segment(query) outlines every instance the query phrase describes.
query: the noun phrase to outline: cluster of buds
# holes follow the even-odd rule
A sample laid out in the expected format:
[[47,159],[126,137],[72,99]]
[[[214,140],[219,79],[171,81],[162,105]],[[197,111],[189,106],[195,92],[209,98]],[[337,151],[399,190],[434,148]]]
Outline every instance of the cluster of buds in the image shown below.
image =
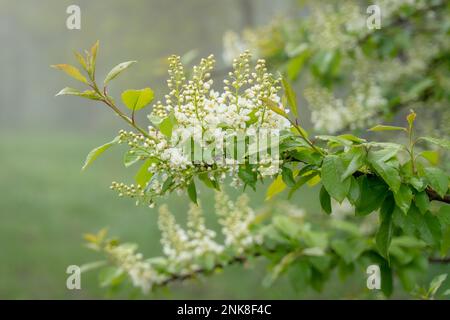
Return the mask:
[[118,192],[119,197],[126,196],[133,198],[142,197],[145,195],[143,190],[141,186],[132,184],[131,185],[127,185],[123,183],[119,183],[114,181],[111,184],[110,189]]

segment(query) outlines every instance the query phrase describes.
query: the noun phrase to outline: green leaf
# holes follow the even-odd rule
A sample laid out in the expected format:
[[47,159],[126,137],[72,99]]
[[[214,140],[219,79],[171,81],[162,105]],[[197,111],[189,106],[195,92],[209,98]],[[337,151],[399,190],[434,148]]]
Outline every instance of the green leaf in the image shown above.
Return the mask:
[[147,116],[147,117],[152,124],[156,127],[158,127],[162,121],[164,119],[158,116],[152,114],[152,113]]
[[203,172],[198,175],[199,180],[201,180],[208,188],[215,189],[219,191],[220,191],[220,187],[217,182],[216,180],[211,179],[208,173],[207,172]]
[[289,192],[288,197],[289,200],[295,192],[302,186],[306,183],[313,180],[314,179],[318,176],[318,172],[316,171],[309,171],[309,173],[304,173],[306,174],[302,175],[300,173],[297,175],[298,179],[296,182],[296,183]]
[[282,192],[286,187],[286,185],[282,178],[282,176],[278,175],[277,177],[269,186],[266,193],[266,200],[270,200],[271,198],[277,194]]
[[138,61],[128,61],[119,64],[116,66],[109,72],[104,81],[104,84],[107,85],[107,83],[115,78],[123,71],[129,67],[133,64],[137,62]]
[[149,167],[154,163],[156,163],[156,159],[150,158],[145,161],[138,171],[135,176],[135,179],[136,183],[142,187],[145,187],[148,182],[151,178],[153,174],[152,173],[148,171]]
[[428,168],[424,168],[424,175],[425,177],[428,181],[430,186],[442,197],[445,195],[448,189],[449,179],[445,172],[438,168],[434,167],[426,167]]
[[381,125],[377,125],[369,129],[368,130],[368,131],[372,131],[376,132],[381,131],[398,131],[398,130],[407,132],[407,129],[403,127],[395,126]]
[[287,75],[287,76],[291,81],[295,81],[303,68],[303,67],[305,63],[309,57],[311,52],[307,47],[306,43],[302,43],[295,51],[294,53],[296,56],[289,59],[289,60],[286,67]]
[[349,191],[347,197],[350,203],[354,206],[356,206],[357,201],[360,196],[360,186],[358,182],[355,177],[351,176],[350,177],[351,182]]
[[438,218],[434,215],[429,212],[427,212],[424,217],[425,218],[425,222],[430,234],[431,234],[431,239],[432,239],[429,243],[436,246],[439,246],[442,236],[441,225]]
[[367,141],[368,140],[363,139],[351,134],[344,134],[337,136],[337,138],[343,139],[356,143],[363,143]]
[[412,191],[408,185],[402,184],[397,192],[394,193],[394,196],[395,202],[401,211],[405,214],[407,214],[411,205],[412,199],[413,199],[413,195]]
[[90,64],[91,69],[90,71],[91,77],[93,77],[95,73],[96,65],[96,61],[98,50],[99,45],[99,41],[97,40],[93,46],[91,47],[90,54],[91,59]]
[[174,125],[173,119],[170,115],[168,116],[162,120],[158,127],[161,133],[170,138],[171,137]]
[[297,148],[299,149],[295,150],[290,154],[293,158],[302,162],[313,164],[320,164],[320,163],[322,159],[320,155],[320,154],[309,148]]
[[187,189],[188,195],[190,199],[193,203],[197,204],[197,193],[195,183],[193,179],[188,186]]
[[405,228],[405,222],[410,226],[406,226],[406,228],[413,228],[419,233],[420,239],[424,241],[428,244],[432,246],[438,245],[442,236],[441,231],[441,226],[437,217],[428,212],[424,215],[420,213],[416,206],[412,205],[405,219],[410,221],[402,221],[401,226],[403,228]]
[[415,232],[416,228],[414,219],[414,215],[417,214],[421,215],[419,214],[421,213],[417,212],[416,207],[412,205],[407,215],[405,215],[397,206],[394,210],[393,215],[393,220],[394,224],[402,230],[406,234],[410,236],[415,236]]
[[286,269],[297,259],[298,255],[299,255],[297,251],[293,251],[285,255],[273,268],[269,274],[264,278],[263,283],[264,286],[267,287],[271,286]]
[[329,194],[323,186],[322,187],[320,191],[320,203],[322,208],[327,214],[331,214],[332,210],[331,203],[331,199]]
[[284,110],[279,107],[277,103],[269,99],[265,98],[264,98],[262,99],[261,99],[266,106],[269,107],[270,110],[282,116],[287,119],[288,119],[288,115],[287,114]]
[[153,91],[149,88],[143,88],[145,89],[137,90],[127,90],[123,92],[121,96],[123,102],[128,109],[135,111],[139,110],[145,107],[153,100],[154,96],[154,95]]
[[440,139],[429,137],[421,137],[417,139],[419,140],[423,140],[439,146],[446,149],[450,149],[450,140],[444,139]]
[[125,274],[122,269],[115,267],[110,266],[103,269],[102,270],[99,274],[99,282],[101,287],[114,286],[120,284],[124,279]]
[[447,225],[443,230],[442,237],[441,247],[440,252],[441,256],[444,256],[448,254],[450,249],[450,226]]
[[418,193],[415,196],[415,203],[417,207],[422,214],[424,214],[429,210],[430,202],[428,196],[426,192],[423,191]]
[[[414,188],[415,189],[420,192],[424,190],[426,190],[425,189],[427,185],[423,178],[421,178],[414,176],[407,176],[407,180],[409,180],[409,182]],[[410,170],[408,173],[409,174]]]
[[422,249],[426,247],[426,244],[422,241],[414,237],[406,236],[399,236],[392,239],[392,245],[394,245],[405,248],[410,249]]
[[344,200],[347,195],[350,188],[350,184],[351,182],[349,178],[342,181],[341,178],[344,172],[344,166],[343,162],[341,158],[335,155],[328,155],[324,158],[323,162],[321,174],[322,181],[325,188],[331,196],[335,199],[340,203]]
[[345,180],[346,179],[354,173],[365,164],[366,156],[366,152],[364,149],[360,148],[353,148],[345,154],[345,158],[350,158],[350,161],[346,169],[342,175],[341,177],[341,181]]
[[392,296],[391,295],[393,291],[393,280],[392,271],[388,264],[383,262],[380,266],[381,276],[382,281],[381,282],[381,290],[386,297]]
[[298,107],[297,105],[295,93],[287,80],[288,79],[282,78],[282,83],[286,97],[290,107],[290,109],[295,118],[298,118]]
[[298,260],[291,264],[288,270],[288,276],[290,281],[296,290],[300,292],[305,290],[308,287],[311,275],[311,268],[307,262],[302,260]]
[[162,194],[169,190],[169,189],[172,185],[173,184],[173,180],[172,176],[168,176],[166,180],[164,181],[161,191]]
[[104,152],[111,147],[119,142],[119,138],[118,136],[111,141],[90,151],[86,158],[86,159],[82,168],[82,170],[84,170],[91,164]]
[[92,90],[86,90],[82,92],[76,89],[68,87],[66,87],[57,93],[56,96],[65,95],[69,95],[78,96],[86,98],[93,100],[100,100],[101,98],[97,93]]
[[437,292],[441,286],[445,281],[447,278],[447,274],[442,274],[433,278],[433,279],[430,284],[428,292],[429,297],[433,297]]
[[450,226],[450,205],[442,205],[439,210],[437,216],[438,217],[441,224],[441,225],[446,226]]
[[292,187],[295,185],[295,181],[292,170],[284,166],[282,168],[282,177],[283,181],[288,187]]
[[434,83],[434,79],[427,77],[417,82],[413,82],[413,84],[408,90],[405,94],[405,98],[404,99],[408,100],[408,101],[418,97],[427,89],[431,87]]
[[379,178],[375,177],[370,177],[362,176],[357,179],[359,186],[359,197],[356,203],[356,209],[355,211],[356,215],[362,216],[370,214],[372,212],[377,210],[383,202],[388,193],[387,186]]
[[246,165],[247,166],[240,165],[239,168],[238,174],[239,178],[243,181],[245,185],[249,185],[253,189],[255,189],[256,184],[257,180],[257,172],[252,170],[252,166]]
[[74,52],[74,54],[77,60],[86,72],[88,68],[87,67],[87,63],[83,56],[79,53],[78,52]]
[[330,81],[332,78],[337,76],[341,65],[342,55],[340,51],[338,50],[327,51],[323,50],[316,54],[312,66],[312,71],[315,76],[326,81]]
[[397,192],[400,187],[401,181],[399,170],[393,165],[387,161],[391,158],[396,154],[396,150],[384,149],[386,150],[374,151],[369,152],[368,160],[377,174],[383,178],[383,179],[389,186],[392,191]]
[[392,216],[395,206],[395,202],[392,196],[389,196],[385,198],[380,210],[380,226],[377,232],[376,237],[376,243],[378,250],[383,257],[389,260],[388,254],[393,232]]
[[109,261],[103,260],[99,261],[97,261],[84,264],[80,266],[80,272],[83,273],[93,270],[94,270],[107,265]]
[[434,151],[424,151],[419,154],[419,156],[420,156],[427,160],[428,160],[429,163],[435,166],[438,165],[440,157],[438,152]]
[[337,136],[323,135],[317,135],[316,138],[321,140],[328,141],[328,145],[331,147],[342,146],[349,146],[353,145],[353,141]]
[[215,260],[216,256],[214,253],[210,252],[206,252],[202,257],[201,255],[202,264],[205,268],[206,270],[210,271],[214,269],[215,265]]
[[280,215],[278,215],[273,218],[273,224],[276,228],[278,230],[289,239],[296,239],[298,238],[300,233],[301,233],[301,228],[300,224],[292,223],[292,219],[286,216]]
[[336,239],[331,242],[331,248],[348,264],[354,262],[364,251],[367,247],[366,243],[358,239],[345,240],[343,239]]
[[137,153],[132,150],[129,150],[124,154],[123,161],[125,167],[129,167],[141,159],[141,156]]
[[86,84],[88,84],[88,82],[87,80],[76,67],[73,66],[68,64],[59,64],[55,65],[51,65],[52,68],[58,69],[63,71],[70,76],[75,79]]

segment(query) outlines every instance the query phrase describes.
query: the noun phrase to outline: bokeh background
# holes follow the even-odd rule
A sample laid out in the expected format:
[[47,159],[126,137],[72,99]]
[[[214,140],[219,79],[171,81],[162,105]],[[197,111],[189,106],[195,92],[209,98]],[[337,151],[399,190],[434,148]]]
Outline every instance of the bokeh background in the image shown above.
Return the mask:
[[[217,69],[224,69],[222,41],[223,35],[228,30],[239,32],[245,28],[266,24],[276,16],[301,16],[296,0],[157,0],[139,1],[97,0],[93,1],[29,0],[0,0],[0,277],[0,299],[50,299],[113,298],[250,298],[358,298],[364,290],[366,274],[356,275],[344,283],[332,278],[323,293],[308,292],[296,293],[287,279],[283,279],[270,288],[265,288],[260,284],[264,274],[264,262],[255,262],[251,270],[244,266],[234,266],[215,276],[202,280],[179,284],[144,297],[131,290],[112,292],[100,287],[95,270],[82,275],[82,290],[69,291],[66,287],[66,266],[74,264],[78,265],[102,259],[83,245],[82,234],[108,226],[111,233],[126,241],[139,243],[141,251],[148,257],[160,254],[159,233],[156,223],[156,210],[135,206],[132,200],[118,198],[109,188],[111,180],[130,181],[134,173],[123,168],[120,150],[111,151],[85,172],[79,171],[85,156],[92,148],[110,140],[123,125],[118,118],[102,105],[70,97],[53,97],[65,85],[77,86],[76,82],[49,68],[49,64],[74,62],[73,51],[90,47],[98,38],[100,45],[97,67],[98,77],[102,77],[118,62],[137,59],[140,63],[123,74],[111,85],[110,92],[117,97],[123,89],[151,86],[160,98],[165,92],[165,59],[169,54],[190,55],[198,58],[213,53],[217,59]],[[73,3],[81,7],[81,30],[68,30],[65,24],[67,17],[66,8]],[[305,190],[293,201],[311,211],[316,210],[316,190]],[[184,197],[174,196],[167,200],[172,210],[183,221],[188,200]],[[254,207],[261,206],[265,189],[250,193]],[[211,194],[202,189],[201,200],[209,212],[212,206]],[[396,297],[404,297],[404,292],[397,290]],[[440,272],[437,268],[430,275]]]

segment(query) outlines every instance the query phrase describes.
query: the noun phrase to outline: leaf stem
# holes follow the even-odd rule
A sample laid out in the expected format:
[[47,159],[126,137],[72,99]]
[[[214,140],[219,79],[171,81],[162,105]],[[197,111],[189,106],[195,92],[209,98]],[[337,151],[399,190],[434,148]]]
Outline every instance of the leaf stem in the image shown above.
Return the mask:
[[134,118],[134,111],[133,109],[132,118],[129,117],[122,112],[114,103],[111,99],[109,99],[106,86],[103,89],[103,91],[100,91],[96,83],[94,81],[93,83],[89,85],[101,98],[100,101],[104,102],[110,108],[126,122],[146,137],[149,137],[148,133],[143,129],[136,125]]
[[304,134],[303,130],[300,129],[297,119],[296,118],[295,122],[288,118],[287,118],[299,134],[301,137],[310,147],[323,156],[325,155],[325,153],[314,145]]
[[414,141],[413,132],[413,127],[414,126],[410,125],[408,130],[409,142],[409,150],[411,162],[411,168],[413,177],[416,173],[416,170],[414,152],[414,146],[416,141]]

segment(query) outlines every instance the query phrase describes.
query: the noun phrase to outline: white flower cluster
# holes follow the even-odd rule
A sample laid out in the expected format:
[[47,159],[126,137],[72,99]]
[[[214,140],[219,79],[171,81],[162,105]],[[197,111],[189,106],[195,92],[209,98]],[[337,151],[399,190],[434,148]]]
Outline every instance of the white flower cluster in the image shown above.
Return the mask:
[[250,28],[243,30],[242,35],[230,30],[224,33],[223,40],[223,60],[228,65],[232,65],[234,57],[245,50],[249,50],[254,55],[254,59],[265,58],[269,58],[281,53],[280,51],[284,49],[284,38],[287,32],[286,27],[286,21],[280,18],[276,18],[267,25],[261,26],[255,29]]
[[[357,44],[360,39],[377,30],[367,28],[367,19],[369,15],[366,11],[366,7],[363,7],[355,1],[346,0],[333,4],[322,4],[318,2],[313,2],[311,16],[308,20],[308,29],[311,33],[310,37],[313,47],[318,49],[331,50],[339,49],[348,50],[356,48]],[[410,6],[419,11],[429,5],[429,1],[425,0],[380,0],[372,3],[380,8],[382,27],[389,23],[398,14],[399,10],[406,6]]]
[[105,247],[105,251],[111,259],[112,263],[116,265],[121,272],[128,274],[134,286],[139,287],[145,293],[149,292],[154,284],[158,284],[162,283],[168,279],[168,276],[157,271],[153,266],[153,265],[143,260],[143,255],[136,252],[138,245],[126,243],[125,244],[115,245],[109,245]]
[[221,226],[221,230],[225,238],[224,244],[220,244],[214,240],[216,233],[206,227],[201,207],[192,204],[189,210],[186,229],[181,227],[165,205],[160,207],[158,224],[162,234],[161,239],[164,256],[150,259],[144,260],[142,254],[136,252],[137,246],[133,244],[107,244],[103,249],[120,271],[129,275],[134,286],[140,287],[144,292],[148,292],[153,286],[165,284],[172,280],[188,278],[198,272],[212,270],[216,266],[222,266],[245,253],[253,247],[261,243],[262,239],[261,235],[251,232],[250,226],[255,216],[254,212],[248,205],[248,197],[243,193],[234,204],[225,194],[216,192],[216,213],[219,218],[218,222]]
[[225,237],[225,245],[232,248],[236,254],[241,254],[249,247],[261,243],[262,239],[260,236],[249,233],[249,227],[255,217],[255,214],[252,208],[248,206],[249,199],[245,194],[239,197],[235,203],[229,200],[228,196],[223,193],[217,193],[215,204],[216,212],[220,217],[219,222],[222,226],[222,232]]
[[311,110],[311,117],[315,130],[322,131],[324,130],[329,133],[335,133],[347,128],[354,129],[373,124],[379,115],[380,110],[387,105],[387,101],[384,96],[381,87],[373,80],[358,81],[355,76],[355,81],[352,82],[352,92],[344,98],[337,98],[332,91],[326,88],[317,86],[305,89],[304,94]]
[[359,5],[353,1],[345,1],[339,4],[339,10],[332,4],[320,5],[313,5],[312,14],[309,20],[309,30],[311,33],[311,44],[315,49],[324,50],[347,49],[353,48],[357,41],[355,34],[367,31],[366,22],[367,16],[360,9]]
[[[386,98],[386,88],[395,88],[397,83],[405,82],[405,78],[415,78],[426,73],[429,66],[439,53],[449,49],[449,43],[442,34],[436,34],[430,38],[418,37],[412,39],[411,46],[406,53],[407,59],[400,57],[388,59],[374,63],[367,59],[359,49],[355,50],[355,58],[345,62],[344,68],[352,69],[351,75],[353,79],[350,84],[349,93],[343,98],[337,97],[333,91],[321,86],[312,86],[304,90],[305,97],[311,110],[311,117],[315,130],[335,133],[345,129],[354,129],[369,126],[379,121],[384,112],[388,107],[388,102]],[[411,101],[418,98],[402,92],[402,101]],[[420,105],[414,109],[421,109]]]
[[[183,189],[198,173],[205,173],[218,182],[224,179],[227,174],[235,178],[241,159],[230,157],[223,158],[223,150],[227,141],[245,141],[241,137],[256,137],[261,130],[270,130],[271,136],[277,136],[279,132],[290,128],[290,122],[282,116],[272,111],[263,101],[268,98],[278,104],[279,108],[288,112],[283,106],[278,93],[281,88],[279,79],[275,79],[267,70],[264,60],[258,60],[253,71],[250,64],[251,58],[250,52],[245,52],[233,61],[233,71],[229,73],[229,78],[224,80],[224,91],[220,93],[212,89],[213,83],[210,73],[214,65],[213,55],[201,60],[200,64],[194,67],[189,80],[178,56],[170,57],[168,86],[170,91],[165,97],[165,103],[158,101],[154,106],[149,118],[154,125],[149,127],[148,136],[120,131],[120,142],[128,144],[136,157],[151,162],[147,169],[152,176],[147,185],[133,193],[133,188],[115,183],[112,187],[121,193],[132,196],[151,204],[154,197],[162,195],[169,191]],[[255,169],[261,176],[272,176],[279,172],[278,156],[267,153],[260,157]]]
[[[277,29],[282,31],[293,24],[298,28],[285,33],[281,40],[278,32],[269,32],[263,28],[256,29],[248,37],[248,30],[240,37],[227,35],[224,41],[226,51],[236,45],[247,47],[264,57],[271,57],[276,60],[280,49],[284,55],[295,57],[298,52],[295,48],[306,49],[314,53],[340,53],[340,78],[345,80],[346,84],[342,86],[342,81],[338,84],[339,88],[334,91],[315,81],[305,91],[305,97],[312,112],[312,121],[316,130],[334,133],[347,129],[366,127],[378,122],[385,112],[389,111],[389,97],[399,93],[400,103],[410,103],[414,100],[409,89],[397,86],[409,81],[418,83],[429,76],[429,71],[436,59],[442,59],[442,52],[448,51],[450,45],[447,34],[442,26],[445,21],[445,13],[440,13],[438,7],[441,1],[415,0],[384,0],[373,3],[381,8],[381,33],[391,29],[395,32],[395,27],[399,20],[408,25],[404,30],[412,30],[401,38],[408,42],[399,54],[383,58],[368,57],[362,50],[360,42],[378,29],[368,29],[366,22],[369,15],[366,11],[366,7],[354,1],[345,1],[323,3],[308,0],[305,5],[310,11],[309,15],[300,22],[286,20],[283,24],[279,23]],[[258,41],[269,34],[272,38],[272,50],[265,49],[264,41]],[[434,81],[439,81],[440,86],[445,87],[444,81],[448,78],[444,75],[435,77]],[[428,101],[419,108],[427,109],[432,101]],[[392,88],[399,88],[396,93],[392,93]]]
[[187,231],[180,227],[176,222],[175,217],[171,214],[166,205],[159,207],[159,227],[162,233],[161,242],[163,246],[163,251],[172,264],[181,265],[185,269],[181,272],[187,272],[191,269],[196,270],[199,266],[191,264],[192,261],[209,253],[214,254],[219,254],[223,251],[224,247],[213,240],[217,234],[214,231],[206,228],[204,219],[201,208],[195,204],[191,204],[188,212]]

